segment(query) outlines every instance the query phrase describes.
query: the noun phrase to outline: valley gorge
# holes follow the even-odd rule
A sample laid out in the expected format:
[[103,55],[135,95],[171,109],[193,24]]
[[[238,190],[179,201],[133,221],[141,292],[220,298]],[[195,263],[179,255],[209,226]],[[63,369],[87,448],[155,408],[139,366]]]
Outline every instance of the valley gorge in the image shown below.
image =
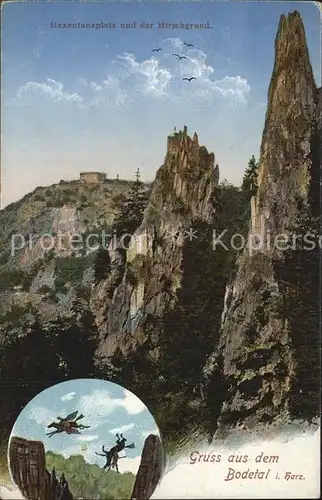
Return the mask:
[[[18,255],[14,266],[24,264],[29,273],[22,288],[18,278],[15,289],[1,289],[0,346],[1,380],[5,389],[0,408],[0,446],[5,458],[8,437],[14,421],[25,404],[41,390],[66,379],[94,377],[111,380],[134,392],[147,406],[155,417],[168,452],[196,435],[207,436],[209,441],[223,439],[236,427],[247,430],[267,428],[300,419],[311,422],[320,415],[320,245],[308,250],[303,247],[303,238],[296,238],[292,247],[273,244],[282,234],[286,243],[294,242],[293,236],[309,233],[318,239],[320,232],[320,180],[321,92],[314,80],[302,21],[298,11],[281,17],[275,42],[275,61],[270,85],[260,152],[257,194],[249,200],[237,189],[224,197],[214,152],[206,150],[196,132],[192,137],[186,127],[168,136],[166,154],[152,185],[146,188],[147,200],[141,221],[133,233],[128,250],[112,243],[99,257],[74,253],[63,257],[80,269],[76,280],[74,267],[62,268],[62,256],[51,254],[28,261],[23,250]],[[93,220],[100,219],[103,227],[113,228],[110,200],[116,185],[107,184],[90,193],[74,183],[54,187],[55,193],[64,188],[84,198],[80,205],[71,209],[80,230],[86,232]],[[3,250],[27,208],[35,205],[35,194],[0,211],[0,225],[6,228],[1,244]],[[53,217],[64,219],[65,202],[53,207],[46,203],[29,217],[35,227],[53,226]],[[240,251],[214,246],[214,229],[219,233],[228,228],[227,237],[240,232],[251,245]],[[2,250],[0,263],[5,267],[11,258]],[[43,193],[37,190],[38,204]],[[87,207],[85,197],[91,200]]]

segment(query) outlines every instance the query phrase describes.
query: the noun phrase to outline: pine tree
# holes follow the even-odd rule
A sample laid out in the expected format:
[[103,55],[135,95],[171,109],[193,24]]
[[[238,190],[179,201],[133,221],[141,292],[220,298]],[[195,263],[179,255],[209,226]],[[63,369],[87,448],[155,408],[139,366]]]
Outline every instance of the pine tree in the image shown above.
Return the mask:
[[258,163],[253,154],[248,163],[248,166],[245,171],[243,178],[242,186],[242,190],[247,198],[250,199],[251,197],[256,195],[258,185],[257,181],[258,177]]
[[132,235],[142,222],[143,217],[143,213],[147,205],[148,197],[146,189],[143,182],[140,179],[140,172],[138,168],[135,174],[136,178],[129,192],[121,203],[118,208],[119,213],[115,221],[114,226],[118,234],[122,234],[127,233]]

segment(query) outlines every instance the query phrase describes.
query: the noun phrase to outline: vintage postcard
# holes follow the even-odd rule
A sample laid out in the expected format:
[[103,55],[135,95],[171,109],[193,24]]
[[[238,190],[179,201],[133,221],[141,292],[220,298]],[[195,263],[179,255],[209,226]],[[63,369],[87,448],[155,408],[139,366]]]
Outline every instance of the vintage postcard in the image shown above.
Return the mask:
[[0,499],[31,500],[264,499],[320,498],[320,485],[321,267],[320,203],[321,129],[321,11],[318,2],[236,1],[82,1],[12,1],[1,4],[2,55],[0,265]]

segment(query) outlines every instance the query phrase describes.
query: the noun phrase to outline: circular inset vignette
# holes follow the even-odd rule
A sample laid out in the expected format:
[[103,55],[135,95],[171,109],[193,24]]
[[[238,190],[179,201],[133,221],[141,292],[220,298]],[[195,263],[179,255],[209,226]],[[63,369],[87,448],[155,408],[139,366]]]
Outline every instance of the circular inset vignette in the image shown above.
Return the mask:
[[8,450],[8,464],[12,480],[27,500],[38,498],[44,500],[109,499],[127,499],[138,500],[150,498],[161,479],[165,469],[165,455],[159,430],[151,414],[142,401],[129,391],[116,384],[106,381],[94,379],[77,379],[58,384],[41,392],[27,404],[18,417],[10,434]]

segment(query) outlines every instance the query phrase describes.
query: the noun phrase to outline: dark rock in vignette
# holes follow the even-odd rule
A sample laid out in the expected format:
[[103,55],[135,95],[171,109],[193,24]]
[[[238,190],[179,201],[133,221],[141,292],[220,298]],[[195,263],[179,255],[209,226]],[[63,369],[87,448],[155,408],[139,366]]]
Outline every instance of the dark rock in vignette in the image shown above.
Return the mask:
[[32,441],[18,437],[12,437],[9,450],[9,458],[12,477],[14,482],[19,488],[26,500],[74,500],[69,488],[66,479],[63,474],[59,480],[56,476],[55,469],[50,473],[46,468],[45,449],[42,441]]
[[146,438],[141,456],[141,462],[137,474],[131,497],[131,500],[148,500],[153,493],[161,478],[165,468],[165,458],[160,438],[155,435],[151,434]]

